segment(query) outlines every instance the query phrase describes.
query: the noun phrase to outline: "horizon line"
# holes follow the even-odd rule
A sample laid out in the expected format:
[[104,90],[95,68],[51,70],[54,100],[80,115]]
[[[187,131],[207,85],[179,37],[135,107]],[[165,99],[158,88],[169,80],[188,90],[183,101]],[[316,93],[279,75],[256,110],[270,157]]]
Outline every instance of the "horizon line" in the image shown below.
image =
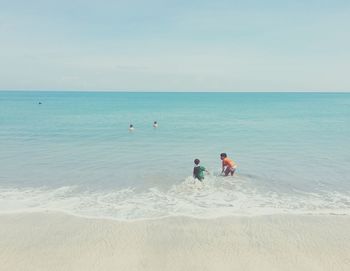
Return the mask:
[[350,93],[350,90],[337,90],[335,91],[325,90],[277,90],[279,91],[273,90],[260,90],[262,91],[256,90],[242,91],[236,90],[229,91],[221,90],[213,91],[203,90],[199,91],[195,90],[92,90],[70,89],[64,89],[60,90],[56,89],[50,89],[46,90],[42,89],[10,89],[8,90],[4,89],[0,89],[0,92],[80,92],[103,93],[134,93]]

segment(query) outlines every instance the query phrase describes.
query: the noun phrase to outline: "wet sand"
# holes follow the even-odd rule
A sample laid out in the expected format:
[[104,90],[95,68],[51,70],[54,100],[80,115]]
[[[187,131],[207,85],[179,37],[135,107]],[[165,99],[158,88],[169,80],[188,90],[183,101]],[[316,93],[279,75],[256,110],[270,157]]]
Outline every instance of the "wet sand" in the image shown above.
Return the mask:
[[28,213],[0,215],[0,262],[1,270],[11,271],[13,270],[44,271],[57,270],[124,270],[128,271],[139,270],[161,271],[170,270],[189,270],[193,271],[218,270],[222,271],[229,270],[294,270],[316,271],[328,270],[350,270],[350,216],[324,216],[280,215],[249,217],[230,217],[204,220],[182,217],[127,222],[99,219],[87,219],[59,213],[47,213]]

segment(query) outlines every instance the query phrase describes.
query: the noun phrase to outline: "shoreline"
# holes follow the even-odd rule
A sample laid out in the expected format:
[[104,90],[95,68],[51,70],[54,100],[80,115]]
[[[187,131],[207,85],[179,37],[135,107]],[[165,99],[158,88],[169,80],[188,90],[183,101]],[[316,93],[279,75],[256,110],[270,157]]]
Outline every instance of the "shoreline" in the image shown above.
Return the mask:
[[350,270],[350,264],[350,223],[350,215],[268,215],[253,217],[224,217],[213,219],[201,219],[185,217],[170,217],[151,220],[123,221],[111,220],[103,218],[84,218],[57,212],[35,212],[31,213],[0,214],[0,262],[3,270],[153,270],[298,270]]
[[269,217],[315,217],[313,218],[320,217],[349,217],[350,219],[350,214],[343,212],[336,212],[330,213],[329,211],[321,212],[310,213],[304,212],[287,213],[277,212],[273,213],[249,214],[234,214],[228,215],[206,216],[194,216],[183,214],[159,216],[157,217],[129,218],[119,218],[115,217],[103,216],[85,215],[67,211],[62,210],[48,209],[44,210],[38,209],[29,210],[31,209],[21,209],[23,210],[7,211],[0,212],[0,219],[5,216],[15,216],[38,215],[46,215],[50,216],[59,215],[64,216],[73,217],[85,220],[97,220],[109,222],[124,223],[132,223],[162,220],[183,219],[209,221],[215,220],[236,219],[242,218],[243,219],[249,219]]

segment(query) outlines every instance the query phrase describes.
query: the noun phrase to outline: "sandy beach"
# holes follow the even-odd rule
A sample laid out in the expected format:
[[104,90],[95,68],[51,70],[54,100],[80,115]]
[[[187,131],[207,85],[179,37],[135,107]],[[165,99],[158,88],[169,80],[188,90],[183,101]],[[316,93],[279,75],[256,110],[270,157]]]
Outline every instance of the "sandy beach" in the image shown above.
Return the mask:
[[251,217],[234,217],[205,220],[181,217],[129,222],[82,218],[59,213],[29,213],[25,214],[0,215],[0,264],[2,270],[123,270],[269,270],[350,270],[350,216],[312,216],[282,215]]

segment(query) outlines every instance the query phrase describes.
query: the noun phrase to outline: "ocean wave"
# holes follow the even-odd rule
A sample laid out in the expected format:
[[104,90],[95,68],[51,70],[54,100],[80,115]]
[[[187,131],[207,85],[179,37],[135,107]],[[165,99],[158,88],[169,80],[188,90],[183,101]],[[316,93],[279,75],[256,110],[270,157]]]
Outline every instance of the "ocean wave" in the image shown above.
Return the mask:
[[252,186],[245,177],[223,178],[212,176],[206,178],[203,183],[189,177],[179,184],[174,185],[169,189],[164,191],[156,187],[151,188],[141,192],[133,188],[101,191],[85,190],[78,186],[66,186],[54,189],[45,187],[37,188],[0,188],[0,213],[48,211],[58,211],[80,216],[95,218],[105,218],[119,220],[128,220],[149,219],[173,216],[186,216],[200,218],[213,218],[225,216],[254,216],[274,214],[327,214],[350,215],[350,194],[346,192],[325,191],[309,192],[293,190],[289,193],[272,191],[263,192]]

